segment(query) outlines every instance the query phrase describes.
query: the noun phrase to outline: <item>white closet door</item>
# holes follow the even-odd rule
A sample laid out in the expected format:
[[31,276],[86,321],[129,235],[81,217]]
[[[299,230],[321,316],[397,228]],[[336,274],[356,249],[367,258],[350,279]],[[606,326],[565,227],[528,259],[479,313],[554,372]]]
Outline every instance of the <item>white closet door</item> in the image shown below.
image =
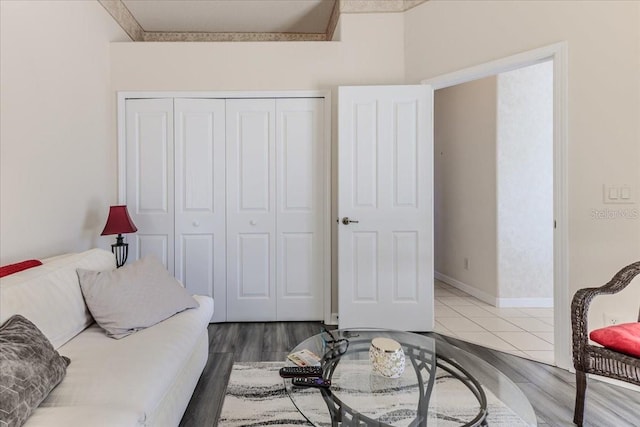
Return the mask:
[[214,296],[215,311],[211,321],[226,321],[226,288],[225,161],[225,101],[221,99],[175,99],[175,275],[192,294]]
[[324,170],[323,99],[278,99],[276,103],[276,135],[277,211],[276,215],[277,251],[276,269],[277,273],[277,320],[323,320],[324,252],[323,226],[325,214],[323,184]]
[[275,222],[275,99],[239,99],[226,101],[227,179],[227,321],[267,321],[276,319]]
[[138,229],[137,233],[126,235],[130,245],[129,260],[133,260],[149,254],[156,255],[173,275],[174,269],[174,176],[173,99],[139,99],[126,101],[126,200],[129,212]]

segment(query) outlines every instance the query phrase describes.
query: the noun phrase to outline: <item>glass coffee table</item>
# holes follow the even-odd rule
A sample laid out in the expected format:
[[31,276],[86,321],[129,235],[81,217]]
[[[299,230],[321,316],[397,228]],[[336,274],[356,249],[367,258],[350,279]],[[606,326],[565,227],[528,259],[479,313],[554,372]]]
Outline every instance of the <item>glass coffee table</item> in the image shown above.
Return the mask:
[[[308,349],[322,358],[321,363],[325,378],[331,380],[331,388],[314,388],[294,386],[289,378],[284,380],[286,390],[297,409],[313,426],[484,426],[537,426],[536,416],[527,398],[511,380],[498,370],[474,355],[443,341],[427,336],[399,331],[368,329],[364,330],[339,330],[327,331],[311,337],[300,343],[292,352]],[[397,378],[386,377],[374,371],[368,355],[373,338],[389,338],[401,344],[405,359],[405,371]]]

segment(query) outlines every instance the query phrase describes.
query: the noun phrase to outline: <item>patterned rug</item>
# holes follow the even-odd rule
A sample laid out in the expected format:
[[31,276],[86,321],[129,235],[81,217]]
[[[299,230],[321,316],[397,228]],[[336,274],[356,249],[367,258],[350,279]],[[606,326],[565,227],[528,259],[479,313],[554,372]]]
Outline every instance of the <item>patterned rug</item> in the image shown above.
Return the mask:
[[[277,373],[283,362],[260,362],[256,363],[235,363],[231,373],[218,426],[225,427],[284,426],[290,427],[311,425],[298,411],[285,391],[282,378]],[[360,398],[359,386],[355,384],[348,389],[332,387],[349,406],[362,408],[365,404],[369,406],[367,413],[376,416],[385,423],[396,426],[408,425],[415,416],[415,395],[403,391],[411,388],[411,384],[399,382],[372,375],[370,381],[376,381],[376,398]],[[467,388],[458,380],[451,377],[445,372],[437,371],[435,391],[430,400],[435,406],[430,405],[428,425],[447,426],[459,426],[472,419],[478,411],[479,406]],[[488,404],[488,426],[511,427],[528,425],[485,388]],[[296,398],[296,402],[306,413],[316,411],[328,412],[316,389],[307,389],[302,396]],[[348,381],[338,381],[334,378],[334,384],[352,384]],[[389,396],[393,396],[393,404],[389,406]],[[363,369],[371,369],[368,365],[362,365]],[[367,384],[365,388],[369,389],[373,384]],[[410,378],[416,375],[406,375]]]

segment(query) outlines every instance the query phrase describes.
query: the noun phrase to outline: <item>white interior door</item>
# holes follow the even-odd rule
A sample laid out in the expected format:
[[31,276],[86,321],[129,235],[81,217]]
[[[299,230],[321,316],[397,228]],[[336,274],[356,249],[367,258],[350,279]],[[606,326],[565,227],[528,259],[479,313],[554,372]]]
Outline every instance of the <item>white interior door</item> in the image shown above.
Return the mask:
[[324,108],[322,99],[277,99],[276,104],[276,207],[277,262],[276,271],[277,313],[276,320],[321,320],[324,316],[324,227],[325,218],[324,199]]
[[267,321],[276,319],[276,278],[275,263],[276,247],[275,224],[276,220],[275,151],[275,99],[233,99],[226,102],[227,198],[227,321]]
[[213,296],[215,307],[212,321],[226,321],[226,265],[225,180],[225,99],[174,99],[175,122],[175,275],[192,294]]
[[339,324],[341,328],[364,327],[376,327],[415,331],[433,330],[433,145],[431,128],[432,102],[430,88],[426,85],[414,86],[339,87],[339,134],[338,157],[339,201],[338,256]]
[[174,170],[173,99],[137,99],[126,101],[126,200],[131,217],[138,229],[137,233],[126,235],[130,245],[129,260],[134,260],[151,253],[162,261],[165,267],[173,274],[174,268]]

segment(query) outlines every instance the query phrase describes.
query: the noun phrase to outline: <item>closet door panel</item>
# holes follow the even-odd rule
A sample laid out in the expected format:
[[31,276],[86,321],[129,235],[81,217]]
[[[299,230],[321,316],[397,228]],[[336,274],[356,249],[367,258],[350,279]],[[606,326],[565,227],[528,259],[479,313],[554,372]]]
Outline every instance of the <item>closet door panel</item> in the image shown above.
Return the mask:
[[226,321],[226,273],[225,146],[225,101],[218,99],[175,99],[175,224],[176,258],[175,262],[176,276],[191,293],[212,296],[216,304],[212,321]]
[[277,241],[277,320],[323,320],[324,273],[323,269],[324,241],[323,229],[324,213],[324,140],[323,99],[277,99],[276,104],[276,117],[277,223],[276,227]]
[[[131,255],[134,254],[134,259],[138,259],[144,256],[150,255],[154,256],[166,266],[174,263],[170,263],[167,257],[169,253],[169,243],[170,239],[168,234],[163,234],[155,235],[146,233],[141,233],[141,229],[139,225],[137,225],[138,231],[134,237],[133,241],[130,245],[130,249],[129,258],[132,259]],[[138,221],[134,220],[135,225],[139,223]]]
[[174,203],[173,180],[174,173],[173,103],[173,99],[138,99],[126,101],[126,189],[126,202],[131,216],[138,229],[136,233],[126,236],[130,245],[129,260],[133,261],[146,255],[153,255],[160,259],[170,272],[174,274]]
[[[315,293],[314,284],[314,244],[317,240],[313,233],[298,232],[288,233],[281,233],[279,244],[281,247],[280,255],[282,259],[280,263],[281,267],[279,274],[281,279],[279,283],[282,287],[279,293],[280,297],[279,313],[281,318],[287,314],[282,312],[286,305],[287,299],[313,298]],[[285,303],[284,307],[281,306]]]
[[[214,265],[215,255],[218,255],[214,249],[216,241],[213,233],[207,234],[203,234],[183,233],[180,238],[179,244],[175,252],[181,256],[177,260],[176,271],[179,271],[179,278],[183,283],[189,292],[193,294],[212,296],[215,270]],[[217,302],[225,302],[219,300],[219,297],[216,297]]]
[[263,111],[243,111],[237,115],[237,142],[235,162],[237,183],[239,195],[237,210],[244,213],[251,214],[260,212],[268,214],[271,209],[272,183],[270,177],[273,168],[271,164],[273,147],[273,128],[272,124],[273,116],[271,112]]
[[239,233],[237,242],[238,246],[238,289],[237,295],[243,299],[256,299],[256,298],[268,300],[271,294],[270,262],[272,258],[270,251],[271,247],[270,240],[270,233]]
[[275,99],[240,99],[226,101],[227,201],[227,321],[267,321],[276,320],[275,222]]

